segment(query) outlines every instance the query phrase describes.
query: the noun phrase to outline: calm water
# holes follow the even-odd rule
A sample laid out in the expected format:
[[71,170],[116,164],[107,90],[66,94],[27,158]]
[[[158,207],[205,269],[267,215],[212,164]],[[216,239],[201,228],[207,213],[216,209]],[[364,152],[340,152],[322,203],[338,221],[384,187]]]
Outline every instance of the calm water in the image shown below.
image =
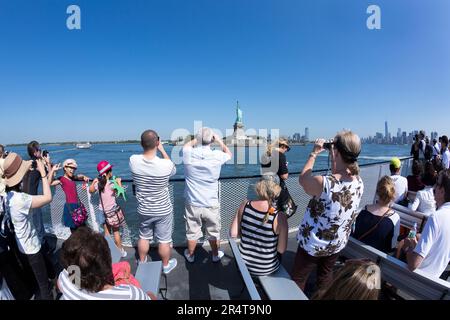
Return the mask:
[[[76,149],[72,146],[41,146],[45,149],[49,150],[51,156],[52,162],[56,163],[61,162],[68,158],[72,158],[76,160],[78,164],[78,172],[93,177],[97,176],[96,165],[102,160],[107,160],[114,166],[113,173],[125,179],[131,179],[131,174],[128,167],[129,157],[134,154],[140,154],[142,150],[139,144],[96,144],[90,149]],[[259,158],[258,148],[250,148],[246,147],[232,150],[235,157],[222,167],[221,177],[236,176],[248,176],[260,174],[257,162]],[[393,156],[403,157],[409,156],[410,146],[404,145],[382,145],[368,144],[363,146],[359,161],[360,164],[372,163],[389,160]],[[312,145],[305,146],[293,146],[290,151],[286,154],[288,162],[289,172],[299,172],[303,167],[309,154],[312,150]],[[166,146],[166,151],[172,158],[177,165],[177,173],[175,178],[183,178],[183,166],[179,160],[181,153],[178,147]],[[327,168],[328,159],[327,152],[323,152],[316,160],[315,169],[322,169]],[[26,147],[12,147],[6,149],[18,153],[26,159]]]

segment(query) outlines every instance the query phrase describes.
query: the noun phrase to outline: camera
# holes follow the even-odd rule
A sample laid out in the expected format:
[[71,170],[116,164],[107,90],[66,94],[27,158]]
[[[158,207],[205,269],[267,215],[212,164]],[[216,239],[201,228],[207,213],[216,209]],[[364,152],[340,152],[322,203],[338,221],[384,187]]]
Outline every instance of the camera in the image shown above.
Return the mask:
[[334,140],[330,139],[330,140],[325,141],[323,145],[323,148],[329,150],[331,150],[331,146],[334,144]]
[[42,155],[43,157],[47,157],[49,153],[48,150],[43,150]]

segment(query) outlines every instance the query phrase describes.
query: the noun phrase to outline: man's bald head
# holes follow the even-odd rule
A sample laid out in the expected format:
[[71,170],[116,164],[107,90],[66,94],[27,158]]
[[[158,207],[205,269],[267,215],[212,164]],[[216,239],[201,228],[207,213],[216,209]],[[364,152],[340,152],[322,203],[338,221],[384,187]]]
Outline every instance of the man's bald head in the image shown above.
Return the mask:
[[144,151],[152,150],[156,148],[158,144],[159,138],[158,134],[153,130],[147,130],[143,132],[141,136],[141,146],[143,147]]

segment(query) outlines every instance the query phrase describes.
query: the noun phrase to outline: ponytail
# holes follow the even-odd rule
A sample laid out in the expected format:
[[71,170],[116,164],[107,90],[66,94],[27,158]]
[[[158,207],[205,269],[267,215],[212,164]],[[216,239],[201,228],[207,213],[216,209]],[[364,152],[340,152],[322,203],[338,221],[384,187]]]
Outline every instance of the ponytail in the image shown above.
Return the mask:
[[350,174],[354,176],[358,176],[360,174],[360,170],[359,166],[357,162],[354,162],[350,164],[349,163],[347,167],[350,172]]
[[107,173],[102,174],[99,178],[98,186],[98,190],[100,194],[103,193],[105,187],[107,182],[107,176],[106,178]]

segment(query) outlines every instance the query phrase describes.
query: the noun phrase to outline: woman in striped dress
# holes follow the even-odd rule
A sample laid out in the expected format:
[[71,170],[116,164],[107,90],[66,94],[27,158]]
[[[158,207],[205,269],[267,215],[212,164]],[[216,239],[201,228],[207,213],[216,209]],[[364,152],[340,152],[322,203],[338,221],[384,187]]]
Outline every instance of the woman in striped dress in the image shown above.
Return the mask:
[[287,245],[288,227],[286,215],[282,212],[278,212],[273,205],[281,190],[280,186],[274,182],[269,180],[261,180],[256,185],[257,200],[250,201],[246,200],[242,202],[233,220],[231,228],[231,237],[240,237],[239,249],[249,271],[252,276],[261,276],[270,274],[276,272],[280,265],[281,255],[286,249]]

